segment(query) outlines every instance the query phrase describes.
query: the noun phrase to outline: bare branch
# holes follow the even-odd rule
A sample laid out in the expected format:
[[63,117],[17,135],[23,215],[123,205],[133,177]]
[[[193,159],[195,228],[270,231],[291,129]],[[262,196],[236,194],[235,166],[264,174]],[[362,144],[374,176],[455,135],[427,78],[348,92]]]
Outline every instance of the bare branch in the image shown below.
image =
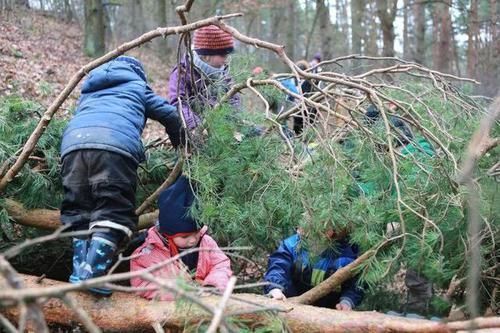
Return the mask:
[[214,316],[209,327],[208,328],[206,332],[209,333],[215,333],[222,319],[224,310],[231,294],[236,283],[236,277],[232,276],[229,281],[227,286],[221,299],[214,312]]

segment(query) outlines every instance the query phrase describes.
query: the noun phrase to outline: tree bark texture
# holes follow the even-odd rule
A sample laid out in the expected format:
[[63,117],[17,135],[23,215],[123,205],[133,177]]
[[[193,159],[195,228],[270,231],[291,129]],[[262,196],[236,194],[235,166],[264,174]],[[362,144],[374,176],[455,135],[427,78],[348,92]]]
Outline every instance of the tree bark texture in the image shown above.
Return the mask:
[[95,57],[103,55],[105,51],[105,34],[104,11],[103,5],[101,0],[90,0],[84,1],[85,23],[84,52],[88,57]]
[[414,5],[415,29],[415,51],[413,56],[413,60],[418,63],[423,65],[425,62],[425,30],[426,26],[425,24],[426,20],[425,13],[425,5],[424,0],[417,0]]
[[[275,318],[269,316],[269,312],[261,312],[258,305],[280,310],[276,316],[293,332],[435,332],[453,332],[468,326],[463,322],[443,323],[431,321],[396,317],[374,312],[343,312],[329,309],[272,300],[262,296],[250,294],[236,294],[239,300],[231,299],[224,310],[225,316],[233,314],[239,319],[244,320],[253,327],[264,326]],[[189,303],[148,301],[132,294],[116,292],[109,298],[97,298],[85,292],[70,292],[71,296],[75,301],[104,332],[153,332],[152,324],[160,323],[164,329],[180,331],[189,325],[197,325],[203,321],[207,322],[211,319],[210,315],[198,306]],[[61,300],[50,298],[41,305],[47,323],[66,326],[75,326],[79,321],[73,310],[69,309]],[[23,276],[25,288],[41,288],[63,284],[63,282],[45,279],[40,284],[36,283],[37,278],[32,276]],[[0,307],[0,312],[12,321],[16,321],[19,315],[18,307]],[[496,327],[500,324],[498,318],[478,318],[477,323],[482,327]],[[220,299],[217,295],[200,299],[207,305],[215,307]],[[0,303],[2,299],[0,291]]]
[[[47,230],[54,230],[62,226],[60,219],[60,210],[42,209],[36,209],[28,210],[20,203],[10,199],[5,199],[4,206],[8,214],[13,220],[15,223]],[[158,210],[153,212],[140,215],[139,218],[138,228],[139,230],[147,228],[154,224],[158,217]]]
[[394,21],[396,16],[397,6],[397,0],[377,0],[377,11],[379,18],[381,22],[381,26],[383,35],[383,51],[382,55],[388,57],[394,57],[394,41],[395,37],[394,26]]
[[288,24],[286,35],[286,47],[285,49],[289,58],[293,60],[297,60],[295,54],[296,32],[297,28],[296,24],[295,0],[289,0],[286,10],[287,12],[287,26]]
[[450,13],[450,8],[451,4],[449,0],[447,0],[442,3],[436,5],[440,7],[439,14],[439,30],[438,45],[439,51],[437,61],[435,68],[441,72],[447,73],[451,73],[451,60],[454,55],[451,48],[451,41],[452,25]]
[[316,0],[316,10],[318,11],[319,27],[319,32],[322,37],[322,44],[321,48],[323,59],[332,59],[332,38],[333,32],[331,28],[329,9],[326,4],[324,0]]
[[351,16],[352,38],[351,42],[352,48],[352,54],[362,54],[362,50],[363,30],[362,23],[363,19],[365,2],[362,0],[353,0],[351,4]]
[[468,37],[467,60],[467,73],[468,77],[472,78],[476,78],[476,67],[478,62],[478,58],[477,41],[479,31],[478,12],[478,0],[471,0],[471,4],[468,25]]

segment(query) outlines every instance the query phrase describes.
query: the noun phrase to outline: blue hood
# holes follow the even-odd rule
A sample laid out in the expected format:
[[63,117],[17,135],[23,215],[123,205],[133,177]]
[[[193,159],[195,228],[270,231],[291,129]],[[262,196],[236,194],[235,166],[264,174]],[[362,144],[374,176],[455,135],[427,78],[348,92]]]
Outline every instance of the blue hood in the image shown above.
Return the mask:
[[64,133],[61,148],[61,156],[63,157],[71,151],[83,149],[100,149],[116,152],[131,158],[138,163],[144,160],[144,156],[141,135],[147,118],[158,120],[165,126],[174,146],[179,143],[179,133],[181,125],[175,108],[167,103],[164,99],[154,94],[146,82],[146,78],[142,64],[134,58],[123,56],[104,64],[91,71],[88,78],[83,84],[81,94],[75,114]]

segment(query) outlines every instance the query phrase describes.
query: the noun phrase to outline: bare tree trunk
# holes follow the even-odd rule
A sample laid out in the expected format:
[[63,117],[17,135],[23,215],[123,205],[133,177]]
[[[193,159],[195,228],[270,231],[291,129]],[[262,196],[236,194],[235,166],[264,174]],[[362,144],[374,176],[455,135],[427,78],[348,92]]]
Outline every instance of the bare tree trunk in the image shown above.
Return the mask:
[[437,61],[435,68],[440,71],[448,74],[451,70],[450,61],[453,55],[451,47],[451,31],[452,25],[450,13],[449,9],[451,5],[450,0],[445,0],[444,2],[436,5],[440,7],[439,14],[439,22],[440,29],[439,38],[439,42],[438,46],[439,50]]
[[374,56],[378,56],[379,52],[378,51],[378,47],[377,43],[379,31],[379,27],[373,18],[376,14],[376,4],[372,2],[368,2],[368,9],[367,14],[365,18],[365,21],[367,25],[366,34],[365,40],[367,41],[367,45],[365,49],[365,55]]
[[289,0],[287,6],[287,20],[288,22],[286,36],[286,46],[285,50],[290,59],[295,60],[295,56],[296,28],[295,24],[296,20],[295,19],[296,15],[295,10],[295,0]]
[[310,30],[307,36],[306,41],[305,58],[308,59],[309,59],[310,47],[312,43],[314,32],[317,24],[319,11],[317,10],[316,9],[312,24],[311,25]]
[[87,56],[94,57],[103,55],[105,51],[105,32],[104,15],[103,6],[101,0],[90,0],[84,1],[85,21],[85,28],[84,51]]
[[[158,26],[163,27],[167,27],[167,11],[166,0],[156,0],[156,21]],[[170,52],[168,46],[167,39],[160,38],[155,41],[157,50],[159,57],[165,60],[169,58]]]
[[478,61],[478,45],[477,41],[479,29],[478,14],[478,0],[471,0],[471,4],[468,25],[468,38],[467,61],[467,73],[468,77],[472,78],[476,78],[476,69]]
[[425,13],[425,7],[424,0],[417,0],[414,5],[415,19],[415,51],[413,55],[413,60],[418,63],[423,65],[425,62],[425,27],[426,29],[425,20],[426,22]]
[[383,49],[382,56],[393,57],[394,55],[394,41],[395,37],[394,28],[394,21],[396,16],[397,6],[397,0],[377,0],[377,10],[378,16],[381,22],[381,26],[383,35]]
[[70,22],[72,21],[73,17],[73,12],[71,7],[70,0],[64,0],[64,5],[65,21],[69,23]]
[[452,28],[451,33],[453,54],[454,56],[454,61],[456,73],[459,77],[461,76],[460,61],[457,42],[455,36],[455,29]]
[[405,59],[409,59],[411,54],[410,39],[408,31],[409,29],[409,13],[411,13],[409,6],[409,0],[404,0],[403,3],[403,58]]
[[491,41],[490,48],[489,69],[490,67],[489,73],[491,77],[491,81],[488,86],[489,94],[490,96],[494,96],[497,93],[500,74],[500,65],[499,61],[500,57],[500,37],[498,34],[497,26],[498,20],[498,7],[499,5],[497,0],[490,0],[490,9]]
[[329,9],[326,4],[324,0],[316,0],[316,10],[318,11],[319,27],[319,32],[321,37],[322,35],[322,40],[321,51],[324,59],[331,59],[333,54],[332,49],[332,33]]
[[365,1],[361,0],[353,0],[351,4],[351,16],[352,36],[351,41],[352,49],[352,53],[357,54],[362,54],[362,45],[363,35],[362,30],[363,32],[362,24],[364,13]]
[[439,37],[440,32],[441,32],[439,28],[440,18],[440,6],[437,4],[433,4],[432,9],[432,60],[433,66],[436,70],[439,60],[440,54],[439,44],[440,36]]

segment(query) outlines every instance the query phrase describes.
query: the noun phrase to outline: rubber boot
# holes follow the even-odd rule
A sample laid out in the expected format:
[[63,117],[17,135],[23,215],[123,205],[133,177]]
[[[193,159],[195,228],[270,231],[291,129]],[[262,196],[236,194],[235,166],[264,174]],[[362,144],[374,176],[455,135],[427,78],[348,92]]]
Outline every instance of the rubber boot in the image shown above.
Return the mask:
[[73,265],[73,270],[71,275],[69,278],[69,282],[75,284],[80,282],[81,271],[84,265],[86,258],[87,254],[87,250],[89,241],[86,239],[73,238],[73,257],[72,261]]
[[[81,271],[80,278],[82,281],[103,276],[105,276],[111,265],[113,257],[116,251],[116,244],[103,238],[93,237],[89,245],[89,246],[85,263]],[[101,287],[93,287],[88,289],[95,293],[105,296],[109,296],[112,292],[109,288]]]

